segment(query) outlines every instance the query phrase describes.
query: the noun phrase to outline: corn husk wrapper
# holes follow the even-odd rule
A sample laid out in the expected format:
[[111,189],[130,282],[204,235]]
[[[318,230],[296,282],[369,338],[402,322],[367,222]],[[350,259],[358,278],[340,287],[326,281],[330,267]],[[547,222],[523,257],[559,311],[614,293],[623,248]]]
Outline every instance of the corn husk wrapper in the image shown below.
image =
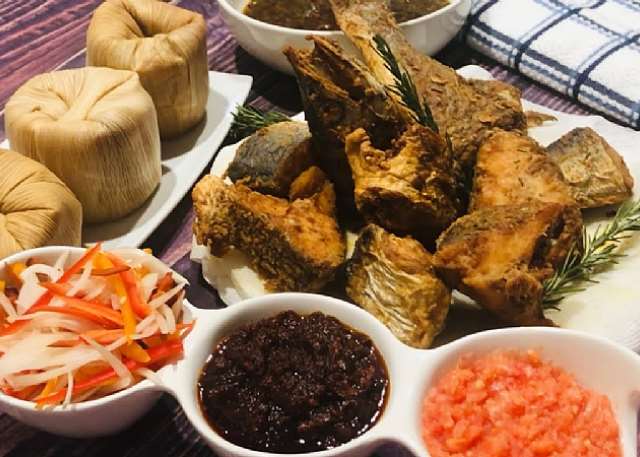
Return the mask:
[[24,250],[49,245],[64,245],[79,246],[81,239],[82,217],[81,204],[65,184],[41,164],[13,151],[0,149],[0,223],[0,259]]
[[143,204],[159,184],[161,176],[161,150],[155,109],[151,98],[141,85],[136,72],[88,67],[83,69],[67,70],[39,75],[25,83],[9,100],[5,109],[5,129],[12,149],[40,162],[59,177],[73,192],[82,204],[85,222],[91,223],[115,220],[129,213]]
[[157,111],[161,138],[171,138],[183,133],[197,124],[204,116],[208,93],[208,68],[206,48],[206,23],[200,14],[155,0],[108,0],[96,9],[87,32],[87,64],[136,71],[139,75],[142,83],[153,99]]

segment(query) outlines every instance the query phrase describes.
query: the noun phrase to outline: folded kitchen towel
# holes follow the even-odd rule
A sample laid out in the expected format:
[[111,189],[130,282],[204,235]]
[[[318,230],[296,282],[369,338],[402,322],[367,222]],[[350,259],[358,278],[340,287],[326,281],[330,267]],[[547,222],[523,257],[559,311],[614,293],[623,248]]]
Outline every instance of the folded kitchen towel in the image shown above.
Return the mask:
[[470,46],[529,77],[573,98],[634,128],[640,128],[640,0],[474,0],[465,37]]

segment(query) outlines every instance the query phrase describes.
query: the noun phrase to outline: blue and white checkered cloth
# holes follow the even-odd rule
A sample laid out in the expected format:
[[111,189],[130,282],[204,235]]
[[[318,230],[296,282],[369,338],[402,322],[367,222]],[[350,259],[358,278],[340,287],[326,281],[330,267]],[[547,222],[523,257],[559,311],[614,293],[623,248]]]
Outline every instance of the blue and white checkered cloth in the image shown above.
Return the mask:
[[636,129],[640,128],[640,0],[474,0],[465,37],[470,46],[529,77],[575,99]]

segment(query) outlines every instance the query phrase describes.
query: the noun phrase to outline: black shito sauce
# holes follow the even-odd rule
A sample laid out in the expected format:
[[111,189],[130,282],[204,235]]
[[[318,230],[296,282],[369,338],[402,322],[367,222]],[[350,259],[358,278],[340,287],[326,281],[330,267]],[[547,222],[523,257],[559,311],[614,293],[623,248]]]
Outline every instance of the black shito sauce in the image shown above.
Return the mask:
[[370,429],[380,417],[385,404],[389,381],[386,367],[378,351],[368,337],[345,326],[336,319],[320,313],[302,316],[291,310],[238,329],[219,343],[205,365],[198,384],[201,409],[213,429],[230,442],[249,449],[277,453],[304,453],[330,449],[350,441]]

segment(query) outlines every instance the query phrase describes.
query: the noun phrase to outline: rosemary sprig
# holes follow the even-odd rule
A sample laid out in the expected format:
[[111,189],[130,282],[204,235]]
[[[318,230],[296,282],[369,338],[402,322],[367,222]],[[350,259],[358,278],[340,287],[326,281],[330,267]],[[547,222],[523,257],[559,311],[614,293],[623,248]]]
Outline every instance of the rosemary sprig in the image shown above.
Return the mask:
[[591,277],[606,267],[617,263],[625,255],[616,251],[622,241],[630,236],[630,232],[640,231],[640,200],[637,201],[629,201],[620,206],[612,221],[604,225],[599,226],[591,236],[583,232],[581,249],[577,244],[572,246],[564,262],[551,278],[545,281],[543,285],[543,305],[547,308],[557,308],[557,304],[564,299],[566,295],[584,290],[583,282],[597,282]]
[[395,84],[388,89],[400,97],[403,103],[414,115],[415,120],[422,125],[428,127],[438,134],[439,130],[429,106],[425,101],[420,99],[415,85],[409,74],[400,66],[393,52],[383,37],[376,34],[373,38],[377,52],[383,59],[386,67],[393,76],[395,80]]
[[279,112],[273,111],[264,112],[254,107],[238,105],[236,111],[232,114],[233,118],[233,122],[230,131],[230,136],[234,141],[238,141],[243,138],[252,134],[256,131],[264,127],[277,123],[291,120],[289,117]]

